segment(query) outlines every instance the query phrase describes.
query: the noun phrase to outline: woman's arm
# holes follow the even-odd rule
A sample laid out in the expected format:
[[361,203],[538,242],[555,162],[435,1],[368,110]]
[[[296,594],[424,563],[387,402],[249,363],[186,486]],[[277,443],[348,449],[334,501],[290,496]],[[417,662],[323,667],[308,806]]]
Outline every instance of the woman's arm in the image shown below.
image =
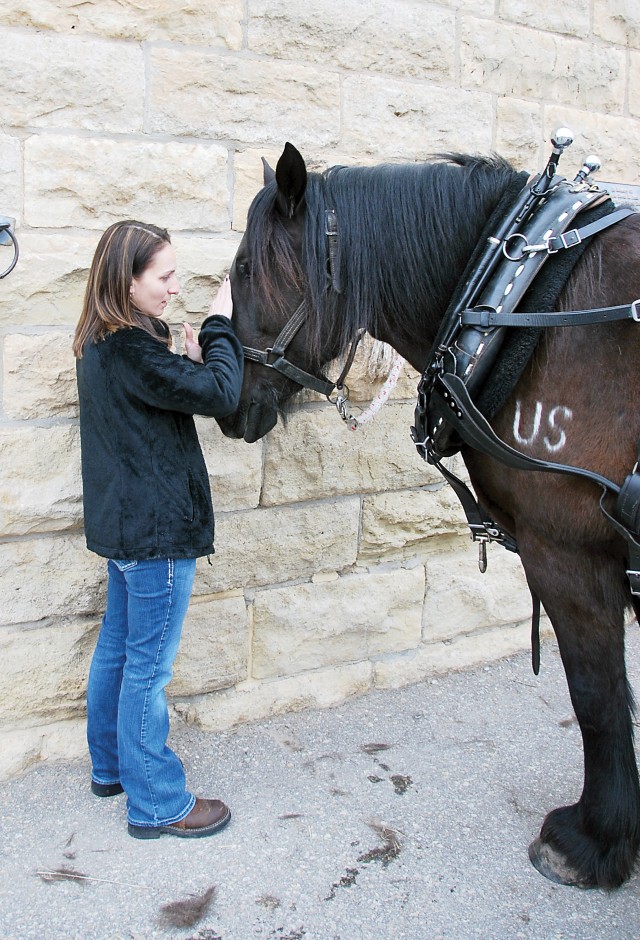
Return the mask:
[[203,359],[202,364],[172,353],[166,346],[141,329],[119,330],[108,339],[110,355],[114,357],[114,374],[126,393],[153,407],[191,414],[199,414],[219,418],[234,413],[238,403],[242,382],[244,357],[241,344],[234,332],[228,317],[217,314],[206,318],[198,335]]

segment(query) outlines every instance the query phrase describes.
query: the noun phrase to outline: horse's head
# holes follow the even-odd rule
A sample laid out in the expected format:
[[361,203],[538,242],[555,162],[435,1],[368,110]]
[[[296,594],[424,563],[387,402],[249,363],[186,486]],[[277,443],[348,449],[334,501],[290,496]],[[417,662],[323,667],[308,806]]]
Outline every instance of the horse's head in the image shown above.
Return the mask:
[[225,435],[252,442],[262,437],[275,426],[281,408],[291,396],[305,386],[328,394],[332,388],[320,373],[322,365],[336,356],[339,342],[331,336],[319,337],[317,328],[318,320],[312,313],[315,305],[310,292],[306,270],[305,224],[307,212],[305,196],[308,179],[304,160],[295,147],[287,143],[274,172],[264,160],[264,188],[258,193],[249,209],[247,227],[232,266],[233,325],[245,349],[245,375],[238,409],[235,414],[219,422]]

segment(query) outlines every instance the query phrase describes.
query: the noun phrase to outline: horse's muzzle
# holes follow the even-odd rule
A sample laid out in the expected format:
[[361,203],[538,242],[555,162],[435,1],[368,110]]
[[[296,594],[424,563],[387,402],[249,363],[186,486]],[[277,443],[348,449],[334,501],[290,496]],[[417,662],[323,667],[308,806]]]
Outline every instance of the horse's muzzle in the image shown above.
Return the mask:
[[263,437],[276,425],[278,417],[278,409],[271,403],[251,401],[248,406],[241,405],[234,415],[218,420],[219,426],[226,437],[234,439],[243,439],[248,443],[253,443]]

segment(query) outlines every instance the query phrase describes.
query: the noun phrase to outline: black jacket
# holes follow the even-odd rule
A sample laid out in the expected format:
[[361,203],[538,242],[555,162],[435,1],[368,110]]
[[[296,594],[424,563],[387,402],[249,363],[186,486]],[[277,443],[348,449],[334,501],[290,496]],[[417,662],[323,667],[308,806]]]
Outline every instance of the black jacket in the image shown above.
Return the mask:
[[[236,411],[242,381],[243,349],[227,318],[217,315],[205,319],[199,335],[204,365],[175,354],[141,328],[121,329],[94,344],[88,341],[77,364],[80,417],[84,518],[87,547],[99,555],[115,559],[192,558],[213,553],[214,523],[208,475],[192,416],[198,414],[221,418]],[[156,329],[167,329],[163,321],[157,321]]]

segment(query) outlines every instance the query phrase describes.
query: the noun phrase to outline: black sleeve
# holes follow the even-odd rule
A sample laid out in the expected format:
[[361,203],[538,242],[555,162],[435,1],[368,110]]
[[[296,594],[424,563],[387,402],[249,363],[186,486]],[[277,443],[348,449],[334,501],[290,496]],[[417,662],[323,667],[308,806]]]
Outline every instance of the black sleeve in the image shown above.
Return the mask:
[[204,363],[196,363],[187,358],[174,354],[163,344],[141,329],[120,330],[113,335],[116,375],[126,393],[154,407],[190,414],[197,414],[218,418],[232,414],[237,409],[243,376],[243,350],[228,318],[217,315],[205,319],[199,337]]

